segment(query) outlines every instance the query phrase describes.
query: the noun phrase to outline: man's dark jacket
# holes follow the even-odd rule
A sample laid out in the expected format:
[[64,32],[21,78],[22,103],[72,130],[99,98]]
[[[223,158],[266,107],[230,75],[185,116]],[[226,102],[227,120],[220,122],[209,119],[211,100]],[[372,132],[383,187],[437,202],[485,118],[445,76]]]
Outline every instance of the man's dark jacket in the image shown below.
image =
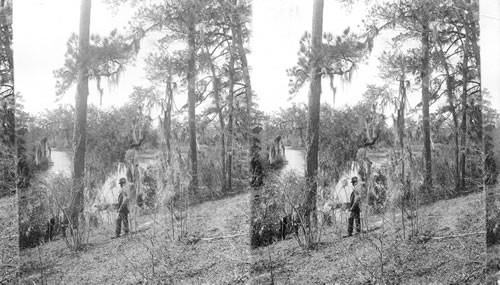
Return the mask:
[[125,190],[122,190],[119,195],[118,198],[118,208],[120,213],[124,214],[128,214],[129,212],[128,206],[128,202],[123,203],[124,198],[123,191]]
[[350,197],[350,206],[351,212],[360,213],[359,200],[355,205],[355,200],[356,196],[354,190],[353,190]]

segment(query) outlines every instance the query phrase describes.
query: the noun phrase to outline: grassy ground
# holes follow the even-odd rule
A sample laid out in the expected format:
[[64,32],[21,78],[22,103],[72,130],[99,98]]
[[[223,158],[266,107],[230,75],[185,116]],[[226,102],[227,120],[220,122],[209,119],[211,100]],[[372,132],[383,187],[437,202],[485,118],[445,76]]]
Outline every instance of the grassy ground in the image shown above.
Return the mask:
[[113,234],[113,225],[102,226],[93,233],[85,250],[73,254],[61,239],[35,248],[21,251],[22,271],[22,284],[41,284],[42,280],[48,284],[154,284],[160,280],[167,284],[272,284],[271,279],[276,284],[374,284],[383,280],[388,284],[484,284],[484,195],[480,193],[439,202],[422,208],[419,212],[421,239],[401,241],[400,215],[395,214],[395,223],[390,213],[385,221],[378,217],[370,217],[369,232],[350,238],[340,238],[338,234],[345,233],[345,225],[327,226],[318,249],[308,251],[301,249],[294,239],[289,239],[264,248],[249,251],[248,223],[249,208],[248,193],[216,201],[208,202],[192,207],[188,219],[188,235],[177,242],[171,242],[170,216],[161,214],[155,217],[147,214],[138,219],[140,231],[119,239],[109,239]]
[[[487,284],[496,284],[495,282],[500,280],[500,240],[496,244],[488,245],[487,248]],[[500,221],[496,220],[500,211],[500,185],[497,181],[497,185],[493,187],[488,187],[488,192],[486,196],[487,202],[487,217],[490,219],[494,219],[494,223],[500,223]],[[495,162],[498,169],[500,166],[500,128],[497,127],[493,132],[494,150],[494,156]],[[498,176],[496,181],[500,180],[500,176]]]
[[[488,276],[487,281],[488,284],[496,284],[496,281],[500,280],[500,240],[495,244],[487,244],[487,272]],[[500,185],[497,184],[496,186],[488,188],[487,198],[488,212],[488,217],[491,219],[497,219],[500,208]],[[499,223],[500,221],[496,221],[494,222]]]
[[[442,201],[421,208],[419,212],[419,239],[402,240],[401,216],[397,213],[388,213],[386,217],[374,216],[367,219],[367,231],[359,236],[348,238],[341,238],[346,228],[345,224],[327,226],[324,230],[322,241],[316,249],[307,251],[300,248],[293,238],[250,251],[249,247],[248,224],[250,213],[249,194],[240,194],[220,200],[195,205],[190,209],[187,221],[187,235],[178,239],[179,228],[173,235],[170,217],[165,210],[156,215],[145,215],[138,218],[139,230],[135,233],[119,239],[109,239],[113,236],[114,224],[105,224],[94,230],[85,249],[76,253],[71,252],[61,239],[34,248],[21,251],[21,284],[483,284],[485,263],[484,196],[481,192]],[[407,232],[410,221],[405,220]]]
[[62,239],[31,249],[21,251],[22,269],[22,284],[41,284],[42,280],[48,284],[157,284],[160,280],[165,283],[186,284],[232,284],[245,283],[248,279],[249,267],[251,263],[247,222],[250,208],[247,193],[217,201],[208,202],[194,206],[190,211],[187,221],[188,235],[175,242],[170,239],[172,235],[169,215],[158,215],[155,220],[150,214],[139,218],[140,231],[118,239],[111,239],[114,225],[105,225],[93,233],[85,250],[73,254],[66,246]]
[[[344,225],[326,227],[322,240],[317,249],[308,251],[301,249],[293,238],[285,240],[264,248],[253,250],[254,262],[252,267],[253,281],[257,284],[484,284],[485,241],[484,226],[484,194],[478,193],[439,202],[422,208],[419,212],[420,238],[412,240],[401,240],[400,216],[395,215],[395,223],[390,216],[384,222],[378,217],[373,217],[367,233],[348,238],[342,238],[338,235],[347,231]],[[405,223],[408,230],[409,221]]]
[[15,195],[12,197],[5,197],[0,199],[0,284],[15,284],[17,279],[16,275],[18,267],[19,258],[18,241],[18,232],[17,227],[18,223],[17,206],[17,198]]
[[487,256],[488,260],[487,271],[488,276],[487,277],[487,284],[497,284],[497,283],[500,279],[500,245],[496,244],[497,245],[488,246],[487,251]]

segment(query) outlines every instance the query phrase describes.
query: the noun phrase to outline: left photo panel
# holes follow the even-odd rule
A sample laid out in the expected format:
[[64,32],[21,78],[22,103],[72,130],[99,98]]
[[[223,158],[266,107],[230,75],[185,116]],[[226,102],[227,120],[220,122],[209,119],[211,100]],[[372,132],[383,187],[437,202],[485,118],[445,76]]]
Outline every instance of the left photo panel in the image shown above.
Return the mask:
[[13,38],[12,23],[12,0],[2,0],[0,3],[0,284],[15,284],[17,281],[17,275],[19,264],[18,235],[18,217],[16,187],[16,172],[17,152],[22,151],[22,148],[16,146],[16,134],[23,132],[15,123],[15,109],[16,103],[14,93],[12,36]]
[[16,78],[17,124],[28,130],[22,137],[24,153],[20,162],[23,184],[19,189],[20,284],[236,284],[248,281],[251,262],[249,243],[249,140],[257,112],[252,101],[247,59],[250,31],[250,0],[165,0],[155,1],[117,0],[35,0],[16,2],[14,12]]

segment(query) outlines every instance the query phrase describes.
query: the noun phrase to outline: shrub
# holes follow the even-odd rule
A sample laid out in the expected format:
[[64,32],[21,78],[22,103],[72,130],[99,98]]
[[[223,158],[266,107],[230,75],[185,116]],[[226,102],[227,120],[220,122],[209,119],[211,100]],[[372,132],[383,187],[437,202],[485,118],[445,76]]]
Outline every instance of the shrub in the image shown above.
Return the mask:
[[154,172],[155,171],[155,167],[151,165],[148,165],[143,178],[144,195],[143,199],[146,206],[150,208],[155,208],[156,206],[157,193],[158,189],[156,178],[155,179],[156,176]]
[[221,175],[222,171],[221,163],[217,160],[210,158],[206,158],[199,161],[198,166],[198,172],[200,184],[207,188],[209,196],[216,195],[219,193],[222,186],[222,179]]
[[436,187],[432,197],[434,200],[446,198],[454,195],[455,191],[454,187],[456,178],[455,167],[456,166],[454,158],[454,146],[443,146],[436,149],[433,154],[433,180]]
[[[19,214],[19,245],[21,249],[37,246],[44,241],[48,241],[47,233],[49,220],[53,218],[55,222],[53,235],[61,234],[61,226],[67,221],[70,214],[68,207],[71,201],[72,179],[62,174],[49,175],[45,180],[36,180],[32,187],[22,189],[22,193],[19,199],[19,208],[24,209]],[[65,241],[68,247],[74,250],[79,250],[82,244],[87,242],[92,229],[96,224],[96,217],[91,213],[85,211],[79,216],[79,229],[74,229],[70,226],[66,236]],[[89,198],[90,191],[86,187],[85,196],[85,205],[93,205]]]
[[44,232],[44,227],[49,215],[49,206],[47,189],[40,183],[36,183],[35,186],[21,190],[19,197],[19,208],[24,210],[19,211],[19,243],[20,249],[37,246],[43,240]]
[[304,178],[296,175],[293,171],[280,177],[276,176],[270,177],[262,188],[256,190],[252,203],[251,232],[251,245],[253,248],[268,245],[281,239],[288,234],[292,233],[300,246],[306,248],[312,248],[320,240],[323,223],[327,220],[321,211],[312,212],[318,219],[317,223],[307,220],[303,207],[306,200],[306,184]]
[[264,186],[256,189],[253,197],[251,213],[252,213],[251,220],[251,246],[254,248],[271,244],[278,239],[280,235],[279,228],[280,217],[283,215],[284,209],[279,197],[278,184],[274,181],[268,180]]

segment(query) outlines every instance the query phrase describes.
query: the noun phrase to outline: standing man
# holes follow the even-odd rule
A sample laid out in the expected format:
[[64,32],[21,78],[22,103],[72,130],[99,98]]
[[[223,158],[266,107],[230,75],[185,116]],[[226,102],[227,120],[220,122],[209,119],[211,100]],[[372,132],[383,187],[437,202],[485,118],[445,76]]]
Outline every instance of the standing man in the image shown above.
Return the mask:
[[116,223],[116,230],[115,235],[116,233],[116,238],[120,236],[122,223],[123,223],[124,231],[125,234],[128,234],[129,230],[128,219],[129,210],[128,206],[129,198],[128,188],[123,186],[125,186],[127,182],[125,178],[120,178],[119,180],[119,184],[121,188],[118,198],[118,217]]
[[353,223],[356,222],[356,232],[359,233],[361,232],[361,228],[360,215],[361,210],[360,209],[360,193],[361,195],[360,190],[358,184],[358,179],[356,176],[352,177],[351,182],[353,186],[353,190],[350,197],[350,207],[349,209],[351,213],[350,214],[348,221],[348,236],[352,236],[353,228]]

